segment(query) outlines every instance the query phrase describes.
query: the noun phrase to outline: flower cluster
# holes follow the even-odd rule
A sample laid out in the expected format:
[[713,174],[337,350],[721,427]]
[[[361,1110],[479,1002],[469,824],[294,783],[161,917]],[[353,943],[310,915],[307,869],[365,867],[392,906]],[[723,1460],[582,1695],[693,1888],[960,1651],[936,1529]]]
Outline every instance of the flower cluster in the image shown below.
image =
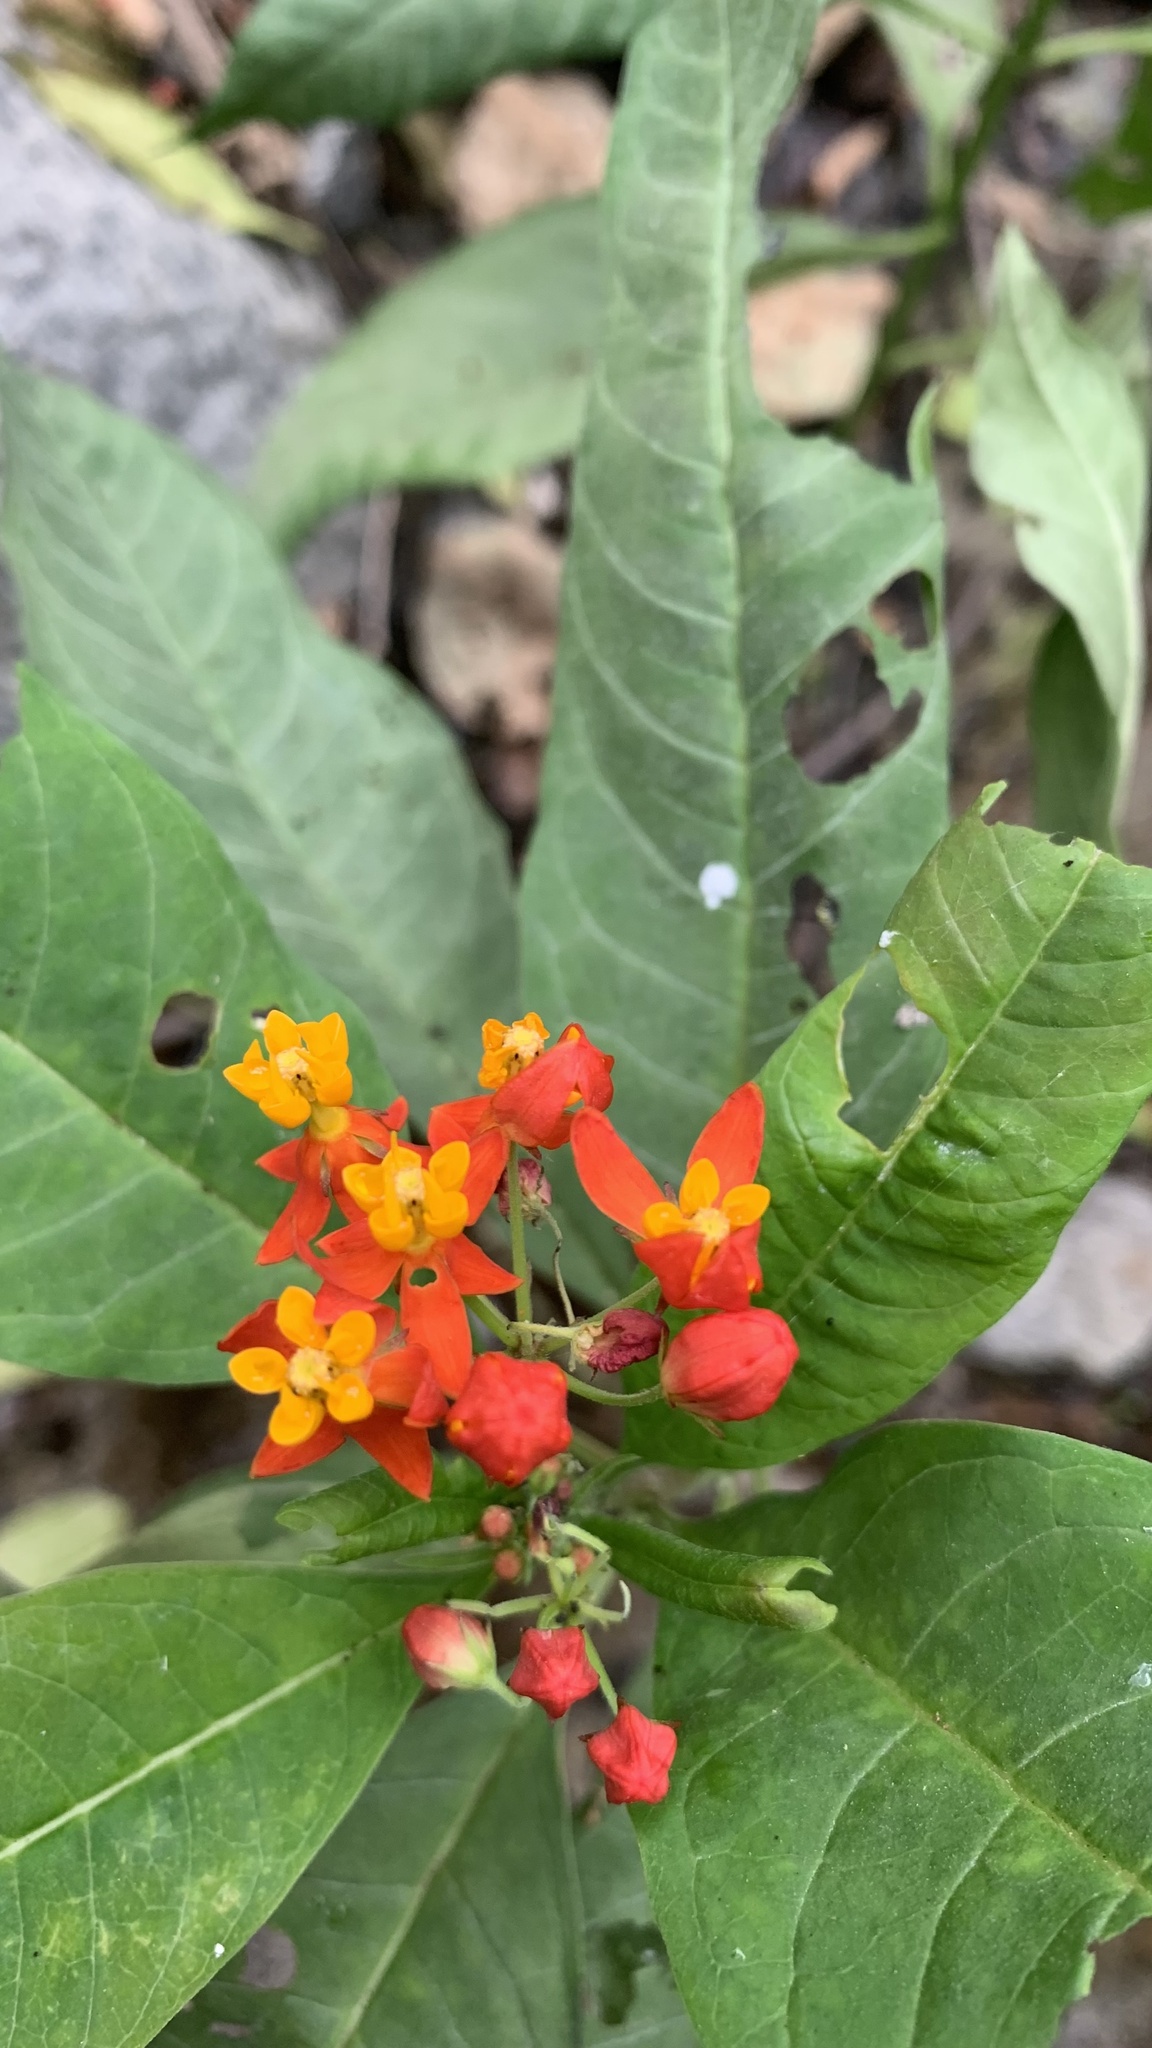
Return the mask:
[[[494,1545],[493,1574],[506,1580],[546,1566],[551,1593],[510,1603],[541,1611],[523,1637],[509,1687],[556,1715],[600,1686],[615,1705],[608,1680],[585,1634],[588,1621],[620,1618],[598,1604],[611,1561],[574,1526],[539,1512],[546,1477],[572,1446],[568,1392],[619,1406],[663,1400],[711,1427],[760,1415],[778,1398],[797,1356],[791,1332],[779,1316],[750,1302],[762,1284],[757,1247],[770,1192],[758,1179],[764,1136],[764,1098],[753,1082],[736,1089],[702,1130],[677,1190],[659,1185],[610,1122],[613,1061],[573,1022],[553,1042],[538,1014],[484,1024],[478,1094],[435,1106],[422,1142],[408,1135],[404,1098],[376,1110],[354,1106],[347,1028],[338,1014],[299,1023],[275,1008],[227,1080],[291,1137],[262,1155],[258,1164],[292,1193],[257,1254],[260,1265],[300,1258],[313,1272],[315,1287],[285,1286],[219,1341],[239,1386],[275,1401],[252,1470],[256,1476],[300,1470],[352,1438],[413,1496],[431,1497],[434,1429],[499,1487],[528,1488],[531,1529],[508,1507],[487,1510],[508,1524],[480,1530]],[[647,1279],[626,1299],[580,1317],[573,1308],[560,1269],[561,1236],[540,1154],[568,1146],[585,1194],[629,1239]],[[464,1607],[415,1610],[405,1634],[414,1663],[429,1684],[500,1684],[487,1625]],[[614,1800],[662,1798],[676,1735],[626,1704],[588,1746]],[[529,1222],[552,1232],[555,1287],[566,1321],[534,1322],[525,1229]],[[493,1202],[510,1227],[511,1268],[499,1263],[470,1234]],[[648,1359],[647,1385],[619,1394],[603,1380]],[[474,1351],[475,1326],[486,1326],[498,1344]],[[665,1311],[680,1311],[673,1335]]]

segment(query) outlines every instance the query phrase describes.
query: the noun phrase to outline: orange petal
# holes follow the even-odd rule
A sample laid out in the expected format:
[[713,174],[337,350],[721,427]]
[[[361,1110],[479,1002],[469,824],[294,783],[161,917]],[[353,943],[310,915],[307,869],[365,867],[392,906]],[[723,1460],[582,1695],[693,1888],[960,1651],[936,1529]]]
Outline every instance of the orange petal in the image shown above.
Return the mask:
[[288,1363],[281,1352],[265,1346],[256,1346],[239,1351],[230,1361],[229,1372],[234,1381],[246,1391],[255,1394],[267,1394],[278,1391],[283,1385],[288,1371]]
[[762,1092],[756,1082],[747,1082],[731,1094],[705,1126],[691,1152],[689,1159],[690,1169],[698,1159],[709,1159],[716,1165],[721,1195],[736,1186],[753,1182],[757,1177],[763,1151],[765,1108]]
[[500,1267],[469,1239],[461,1235],[445,1245],[443,1257],[462,1295],[508,1292],[518,1284],[517,1276]]
[[652,1239],[665,1238],[687,1230],[690,1226],[683,1210],[671,1201],[664,1200],[653,1204],[643,1212],[643,1229],[645,1237]]
[[324,1402],[315,1396],[301,1396],[288,1386],[282,1386],[278,1402],[268,1425],[268,1433],[276,1443],[290,1448],[305,1442],[317,1432],[325,1417]]
[[300,1027],[285,1013],[275,1008],[268,1012],[263,1031],[264,1040],[270,1057],[287,1050],[300,1046],[302,1042]]
[[401,1319],[406,1335],[425,1349],[431,1357],[437,1381],[445,1393],[454,1398],[464,1389],[471,1371],[472,1348],[467,1315],[458,1285],[442,1265],[431,1269],[434,1278],[422,1285],[414,1285],[407,1266],[401,1276]]
[[688,1216],[694,1215],[698,1210],[715,1206],[719,1193],[719,1174],[713,1161],[706,1157],[696,1157],[690,1165],[681,1183],[679,1194],[679,1206],[682,1213]]
[[756,1183],[733,1187],[723,1198],[722,1209],[733,1230],[759,1221],[769,1206],[770,1194],[768,1189]]
[[305,1022],[300,1027],[300,1033],[310,1052],[321,1059],[328,1059],[343,1063],[347,1061],[349,1050],[348,1032],[344,1020],[338,1012],[332,1012],[318,1022]]
[[338,1376],[325,1390],[325,1399],[328,1413],[344,1426],[370,1415],[375,1402],[361,1375],[352,1370]]
[[644,1211],[665,1199],[662,1189],[625,1143],[605,1114],[592,1108],[578,1111],[572,1125],[572,1147],[578,1175],[587,1195],[603,1213],[637,1235],[642,1234]]
[[320,1427],[308,1441],[294,1446],[278,1445],[267,1435],[250,1466],[250,1475],[255,1478],[285,1474],[304,1469],[340,1448],[345,1439],[345,1433],[333,1419],[325,1415]]
[[293,1139],[271,1149],[257,1159],[256,1164],[269,1174],[283,1182],[296,1182],[302,1178],[304,1162],[302,1156],[307,1140]]
[[426,1431],[409,1428],[395,1411],[377,1406],[371,1416],[362,1421],[349,1424],[347,1433],[404,1488],[418,1498],[426,1500],[432,1495],[433,1459]]

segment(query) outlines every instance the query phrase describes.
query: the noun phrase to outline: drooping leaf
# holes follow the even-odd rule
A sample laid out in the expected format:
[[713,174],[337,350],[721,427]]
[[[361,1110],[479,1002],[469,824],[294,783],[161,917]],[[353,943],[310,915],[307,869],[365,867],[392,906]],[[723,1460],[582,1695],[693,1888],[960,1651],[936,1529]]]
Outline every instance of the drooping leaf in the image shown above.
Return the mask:
[[0,373],[6,487],[2,536],[18,584],[25,635],[35,664],[58,689],[117,733],[200,809],[248,886],[264,901],[281,936],[362,1006],[399,1086],[418,1107],[474,1084],[476,1031],[485,1014],[506,1008],[515,966],[506,853],[501,832],[482,806],[452,736],[403,680],[333,641],[307,614],[273,554],[239,503],[162,439],[79,391],[7,366]]
[[414,1600],[443,1597],[445,1578],[397,1590],[368,1575],[326,1574],[257,1565],[120,1567],[0,1603],[0,1742],[6,1761],[0,1777],[0,2017],[12,2041],[53,2048],[138,2048],[260,1926],[355,1798],[418,1688],[399,1637],[399,1623]]
[[[604,197],[608,304],[579,461],[543,811],[525,871],[526,1001],[557,1020],[575,1015],[617,1057],[615,1117],[661,1177],[677,1176],[703,1120],[788,1032],[813,996],[788,950],[798,907],[819,905],[832,944],[823,987],[866,955],[899,888],[944,827],[946,688],[942,642],[908,652],[870,617],[869,604],[905,571],[936,577],[941,541],[933,486],[899,484],[827,440],[794,437],[761,415],[751,387],[745,327],[745,270],[760,248],[752,197],[764,135],[792,89],[815,14],[806,0],[676,0],[640,31],[631,52]],[[813,659],[838,634],[858,628],[868,637],[896,702],[923,697],[917,730],[871,771],[840,785],[813,782],[788,750],[784,710]]]
[[756,1422],[723,1425],[722,1440],[658,1405],[628,1415],[627,1447],[674,1463],[759,1466],[788,1459],[862,1427],[901,1404],[1022,1295],[1047,1264],[1060,1231],[1107,1163],[1152,1086],[1152,870],[1125,867],[1082,840],[1058,844],[1024,827],[985,826],[973,811],[952,827],[898,903],[883,939],[907,998],[936,1022],[948,1042],[946,1065],[889,1145],[880,1150],[840,1114],[848,1096],[837,1048],[854,981],[831,994],[772,1059],[761,1076],[768,1116],[763,1175],[774,1195],[762,1229],[763,1300],[789,1320],[799,1343],[799,1362],[775,1408]]
[[384,298],[281,414],[263,451],[254,488],[256,509],[266,530],[286,549],[326,512],[352,498],[393,485],[482,482],[572,450],[583,415],[590,358],[600,311],[599,219],[596,199],[585,198],[542,207],[460,247]]
[[576,59],[619,52],[654,0],[552,0],[542,8],[532,0],[371,0],[262,0],[240,30],[225,83],[200,128],[211,133],[254,115],[303,126],[326,116],[340,116],[387,128],[417,108],[462,98],[488,79],[506,71],[542,69]]
[[261,1988],[241,1956],[169,2023],[159,2048],[214,2048],[223,2033],[241,2034],[257,2048],[507,2048],[576,2048],[576,1937],[578,1917],[552,1731],[542,1713],[514,1711],[499,1699],[457,1695],[438,1699],[411,1716],[345,1821],[274,1915],[272,1928],[295,1949],[296,1971],[282,1989]]
[[327,1529],[340,1540],[328,1555],[331,1562],[340,1563],[473,1533],[488,1501],[507,1497],[501,1489],[493,1489],[476,1466],[461,1457],[446,1465],[438,1460],[434,1472],[432,1497],[426,1502],[417,1500],[381,1470],[374,1470],[313,1492],[301,1500],[289,1500],[280,1511],[279,1520],[290,1530]]
[[1030,679],[1028,717],[1031,754],[1033,815],[1041,828],[1079,835],[1104,845],[1111,843],[1113,798],[1117,787],[1118,739],[1116,723],[1101,692],[1096,673],[1074,617],[1063,611],[1043,639]]
[[581,1526],[609,1546],[617,1571],[663,1600],[732,1619],[791,1628],[826,1628],[837,1610],[806,1587],[791,1589],[791,1582],[802,1572],[825,1573],[827,1569],[818,1559],[802,1557],[765,1557],[706,1547],[684,1535],[634,1522],[583,1512]]
[[66,69],[32,66],[24,73],[37,95],[57,118],[95,145],[106,157],[143,179],[179,210],[204,216],[223,230],[273,239],[301,251],[315,253],[322,239],[311,224],[256,201],[212,150],[189,140],[184,120],[128,87]]
[[672,1977],[662,1937],[653,1919],[637,1844],[628,1813],[621,1807],[593,1808],[576,1823],[576,1860],[584,1902],[586,1973],[584,2048],[699,2048]]
[[918,2048],[1049,2048],[1062,2008],[1089,1988],[1087,1945],[1152,1911],[1152,1796],[1146,1764],[1152,1725],[1152,1477],[1144,1463],[1079,1443],[1022,1431],[950,1423],[899,1425],[857,1447],[816,1494],[762,1500],[719,1521],[724,1545],[816,1550],[832,1564],[840,1617],[826,1634],[790,1637],[666,1609],[657,1650],[657,1712],[679,1722],[679,1748],[666,1804],[634,1811],[652,1897],[688,2008],[707,2048],[753,2039],[763,2048],[886,2048],[914,2041]]
[[[345,1010],[362,1101],[381,1106],[393,1096],[363,1022],[338,993],[286,953],[195,810],[126,747],[26,674],[22,697],[23,732],[0,755],[0,1098],[7,1137],[0,1151],[0,1356],[57,1372],[167,1382],[225,1377],[216,1339],[262,1297],[305,1273],[288,1265],[260,1278],[253,1259],[287,1192],[253,1163],[278,1132],[221,1077],[253,1039],[253,1016],[277,1004],[299,1018]],[[203,1008],[203,1044],[188,1039],[189,1066],[161,1065],[152,1052],[152,1034],[167,1004],[191,996]]]
[[1071,191],[1092,219],[1105,225],[1132,212],[1141,212],[1152,208],[1152,62],[1147,59],[1140,64],[1124,120],[1112,142],[1080,172]]
[[[985,494],[1013,512],[1017,547],[1025,567],[1074,616],[1115,729],[1115,768],[1108,806],[1114,838],[1129,785],[1144,696],[1145,636],[1141,582],[1148,516],[1147,451],[1142,423],[1120,366],[1104,346],[1071,320],[1018,230],[1002,236],[995,264],[995,317],[977,362],[978,407],[971,443],[972,470]],[[1075,830],[1075,821],[1049,814],[1039,820],[1047,829]]]

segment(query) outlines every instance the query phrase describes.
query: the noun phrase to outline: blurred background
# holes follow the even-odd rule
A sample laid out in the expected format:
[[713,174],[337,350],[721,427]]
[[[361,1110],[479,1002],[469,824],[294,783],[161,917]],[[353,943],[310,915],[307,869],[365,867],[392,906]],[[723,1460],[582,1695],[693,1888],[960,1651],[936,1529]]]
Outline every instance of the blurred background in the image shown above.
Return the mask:
[[[521,851],[531,832],[547,735],[569,491],[569,457],[455,486],[422,481],[360,495],[313,523],[327,496],[315,462],[304,487],[291,430],[267,439],[294,396],[359,323],[448,250],[548,203],[596,193],[604,172],[621,65],[612,54],[566,71],[496,76],[464,101],[419,108],[390,127],[330,116],[298,129],[256,117],[199,142],[186,129],[219,94],[249,6],[233,0],[0,0],[0,346],[160,428],[240,491],[265,446],[258,495],[286,534],[306,532],[293,563],[302,598],[329,633],[396,667],[457,731],[480,787]],[[853,431],[872,461],[899,471],[913,407],[931,376],[942,382],[935,453],[948,530],[947,626],[953,677],[952,800],[960,810],[993,778],[1008,783],[996,815],[1031,821],[1028,679],[1056,605],[1021,569],[1008,518],[985,501],[969,473],[972,378],[998,231],[1017,225],[1075,314],[1115,351],[1145,420],[1152,390],[1152,59],[1113,50],[1049,64],[1020,84],[966,194],[961,237],[936,268],[894,372]],[[753,375],[764,408],[801,431],[844,427],[866,390],[896,288],[892,256],[928,213],[943,129],[963,125],[974,90],[971,47],[886,8],[847,3],[825,9],[804,84],[766,148],[760,194],[769,260],[782,218],[851,244],[853,258],[765,277],[748,300]],[[913,1412],[1037,1426],[1152,1459],[1152,1116],[1139,1123],[1067,1232],[1047,1276],[1013,1313],[918,1399]],[[262,1423],[231,1385],[169,1390],[55,1378],[0,1364],[0,1571],[8,1585],[38,1585],[107,1553],[187,1484],[249,1459]],[[845,635],[798,698],[791,744],[815,779],[846,782],[904,736],[863,640]],[[1062,2048],[1147,2048],[1152,2042],[1152,1932],[1146,1924],[1103,1952],[1094,1992],[1066,2021]],[[564,445],[574,439],[593,322],[579,306],[549,344]],[[444,320],[464,327],[433,337],[464,383],[490,374],[484,309],[443,299]],[[1145,723],[1121,845],[1128,860],[1152,864],[1152,725]],[[383,410],[402,411],[416,341],[386,337],[363,388]],[[15,728],[19,621],[0,580],[0,735]],[[1082,5],[1049,18],[1049,34],[1147,24],[1149,8]],[[721,1481],[721,1505],[757,1484],[813,1485],[832,1453],[793,1469]]]

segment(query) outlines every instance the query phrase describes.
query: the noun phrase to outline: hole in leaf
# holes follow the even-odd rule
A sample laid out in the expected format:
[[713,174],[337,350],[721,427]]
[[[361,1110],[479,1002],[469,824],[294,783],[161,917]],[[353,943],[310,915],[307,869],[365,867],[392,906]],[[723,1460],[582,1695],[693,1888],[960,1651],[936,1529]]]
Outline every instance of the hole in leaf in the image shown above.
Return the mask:
[[788,956],[818,998],[825,997],[837,983],[830,959],[831,938],[839,921],[839,905],[817,877],[805,872],[794,879],[791,886],[792,915],[785,934],[785,948]]
[[907,651],[922,651],[930,646],[936,636],[937,626],[935,594],[929,581],[920,571],[911,571],[899,577],[873,600],[869,608],[869,615],[881,632],[894,639]]
[[262,1033],[265,1028],[268,1017],[272,1009],[279,1006],[274,1004],[269,1004],[264,1006],[257,1006],[251,1012],[251,1023],[256,1031]]
[[1058,847],[1068,846],[1074,844],[1075,835],[1067,832],[1054,832],[1049,835],[1050,843]]
[[207,1056],[218,1023],[219,1006],[215,999],[190,991],[180,991],[166,1000],[151,1034],[151,1051],[157,1063],[169,1069],[190,1069],[199,1066]]
[[437,1275],[434,1269],[427,1267],[423,1267],[410,1272],[408,1276],[408,1285],[422,1288],[436,1285]]
[[861,630],[852,627],[828,640],[803,668],[796,691],[784,710],[784,729],[792,755],[810,780],[825,784],[845,783],[862,775],[901,746],[914,732],[923,702],[919,692],[911,690],[897,708],[878,672],[870,640]]
[[940,1076],[947,1058],[947,1042],[939,1027],[908,998],[889,952],[879,952],[870,960],[846,1007],[841,1052],[851,1092],[851,1102],[840,1112],[844,1121],[884,1150],[895,1140],[922,1098]]
[[636,1979],[640,1970],[655,1963],[667,1965],[667,1952],[659,1929],[654,1925],[640,1925],[631,1921],[612,1924],[599,1930],[599,1976],[598,1999],[599,2015],[604,2025],[619,2026],[626,2020],[637,1995]]

